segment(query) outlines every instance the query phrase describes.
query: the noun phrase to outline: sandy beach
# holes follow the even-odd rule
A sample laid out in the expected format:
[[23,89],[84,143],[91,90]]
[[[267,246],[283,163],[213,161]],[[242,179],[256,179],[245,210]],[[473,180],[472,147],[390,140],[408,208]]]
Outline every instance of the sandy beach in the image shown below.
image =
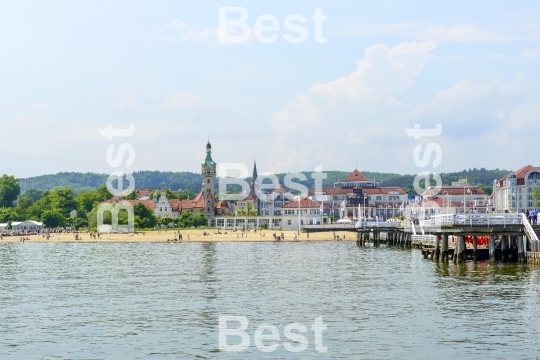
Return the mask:
[[[222,234],[217,234],[217,230],[213,229],[203,229],[177,230],[171,229],[167,231],[151,231],[132,234],[123,234],[119,233],[107,234],[102,234],[100,239],[90,237],[89,233],[85,232],[77,233],[81,240],[75,240],[75,233],[69,233],[51,234],[49,241],[43,235],[35,235],[25,236],[28,242],[101,242],[105,243],[110,242],[162,242],[173,241],[179,230],[183,237],[182,242],[268,242],[275,241],[272,234],[280,235],[281,232],[269,230],[264,230],[255,232],[251,231],[243,233],[227,231],[220,230]],[[308,234],[302,232],[296,241],[334,241],[333,232],[322,232],[320,233],[310,233],[308,239]],[[356,239],[355,233],[351,232],[336,232],[336,236],[339,236],[340,240],[351,241]],[[295,231],[282,231],[285,237],[284,241],[288,242],[294,241]],[[0,242],[21,242],[21,236],[11,236],[9,237],[4,237]],[[204,236],[203,234],[205,230],[210,235]]]

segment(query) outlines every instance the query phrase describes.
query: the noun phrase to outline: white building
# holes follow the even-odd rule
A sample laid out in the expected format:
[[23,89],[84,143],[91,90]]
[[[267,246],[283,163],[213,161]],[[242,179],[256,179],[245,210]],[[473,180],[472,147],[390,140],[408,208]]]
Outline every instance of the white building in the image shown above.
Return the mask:
[[39,231],[43,230],[43,224],[44,223],[31,220],[27,220],[23,222],[12,222],[11,225],[11,229],[14,231]]
[[534,190],[540,188],[540,167],[536,167],[527,165],[512,173],[511,173],[499,180],[494,180],[493,187],[493,204],[495,211],[500,212],[507,210],[511,212],[524,212],[528,209],[536,208],[536,200],[533,195]]
[[488,209],[488,196],[482,189],[477,186],[472,186],[468,185],[467,179],[461,179],[457,182],[452,182],[452,186],[442,186],[441,188],[429,187],[421,194],[422,201],[434,200],[431,205],[438,204],[447,211],[449,208],[453,208],[459,212],[463,212],[465,207],[465,213],[471,213],[476,210],[479,213],[485,213]]
[[295,230],[302,229],[305,225],[324,224],[327,220],[327,216],[323,215],[320,210],[321,204],[308,198],[300,201],[300,203],[296,200],[289,202],[282,207],[283,230]]
[[[358,205],[363,206],[366,217],[373,217],[378,216],[382,218],[390,218],[400,215],[400,206],[407,203],[408,195],[404,190],[398,187],[379,187],[379,182],[367,179],[361,172],[356,169],[345,179],[335,182],[333,188],[313,189],[308,194],[310,199],[323,202],[330,208],[340,206],[345,200],[347,217],[357,217]],[[357,204],[357,201],[352,201],[355,187],[360,187],[364,204]],[[332,210],[332,215],[338,218],[341,214],[336,210]]]

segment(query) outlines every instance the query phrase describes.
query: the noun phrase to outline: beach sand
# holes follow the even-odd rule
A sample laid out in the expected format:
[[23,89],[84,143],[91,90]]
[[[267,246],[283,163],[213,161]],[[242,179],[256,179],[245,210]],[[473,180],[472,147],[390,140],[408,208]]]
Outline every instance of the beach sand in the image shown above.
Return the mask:
[[[255,232],[253,231],[245,232],[243,237],[240,231],[236,232],[219,230],[223,233],[218,235],[216,229],[191,229],[189,230],[179,230],[183,237],[182,242],[268,242],[275,241],[272,234],[280,235],[281,231],[264,230]],[[122,234],[118,233],[108,234],[102,234],[100,239],[90,238],[89,234],[85,232],[77,233],[82,240],[75,240],[75,234],[71,233],[51,234],[49,242],[101,242],[105,243],[110,242],[165,242],[173,240],[178,230],[172,229],[165,231],[150,231],[133,234]],[[297,241],[334,241],[332,232],[309,233],[309,240],[306,233],[301,233]],[[353,232],[336,232],[336,234],[341,240],[350,241],[356,240],[356,234]],[[47,242],[47,239],[41,235],[25,236],[30,239],[26,242]],[[0,242],[21,242],[21,236],[9,236],[3,238]],[[295,231],[283,231],[286,243],[294,240]],[[209,236],[203,236],[203,231],[210,232]]]

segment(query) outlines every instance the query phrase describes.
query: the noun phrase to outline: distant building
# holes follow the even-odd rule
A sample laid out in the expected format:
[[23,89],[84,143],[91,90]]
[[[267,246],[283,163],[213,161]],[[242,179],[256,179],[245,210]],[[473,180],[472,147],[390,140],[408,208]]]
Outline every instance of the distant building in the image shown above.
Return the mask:
[[[346,179],[335,182],[333,188],[325,188],[315,191],[315,189],[310,190],[308,195],[311,200],[322,202],[329,207],[331,213],[336,219],[343,216],[353,218],[358,216],[358,206],[362,205],[365,217],[372,217],[389,218],[400,215],[400,206],[407,203],[408,199],[407,193],[402,189],[398,187],[380,187],[379,182],[368,179],[359,171],[356,168]],[[345,215],[341,211],[341,204],[345,204]]]
[[421,201],[436,200],[431,202],[431,204],[440,204],[443,212],[450,211],[453,207],[456,212],[462,212],[471,213],[476,210],[479,213],[485,213],[488,209],[488,196],[482,189],[477,186],[469,186],[467,179],[461,179],[457,182],[452,182],[452,186],[443,186],[439,188],[429,187],[421,194]]
[[11,230],[16,231],[39,231],[43,230],[44,227],[42,222],[35,221],[31,220],[27,220],[23,222],[15,222],[15,221],[11,223]]
[[282,221],[284,230],[293,230],[302,229],[306,225],[321,224],[325,222],[327,217],[322,214],[320,209],[321,203],[316,202],[308,198],[309,199],[302,199],[299,204],[298,200],[294,200],[285,204],[282,210]]
[[536,208],[536,200],[533,195],[534,190],[540,188],[540,167],[536,167],[531,165],[527,165],[512,173],[498,180],[494,180],[493,185],[493,206],[497,212],[501,212],[505,210],[512,212],[524,212],[528,209]]

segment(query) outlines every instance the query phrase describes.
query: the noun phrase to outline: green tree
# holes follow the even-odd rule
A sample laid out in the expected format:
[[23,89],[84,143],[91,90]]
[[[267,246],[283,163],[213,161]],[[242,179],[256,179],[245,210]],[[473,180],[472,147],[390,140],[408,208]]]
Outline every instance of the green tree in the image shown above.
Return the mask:
[[180,215],[180,216],[176,221],[180,228],[187,228],[201,226],[207,226],[208,223],[207,218],[204,214],[205,213],[200,213],[196,215],[191,212],[185,212]]
[[13,176],[3,174],[0,178],[0,207],[9,207],[13,206],[13,202],[17,199],[20,193],[20,187],[17,179]]
[[90,212],[95,206],[101,202],[112,198],[113,196],[108,190],[105,185],[96,189],[83,191],[76,197],[76,202],[78,203],[79,209],[85,213]]
[[33,201],[32,197],[25,195],[21,195],[23,196],[19,196],[17,206],[18,207],[21,209],[26,209],[33,205],[34,203],[34,199]]
[[246,205],[244,209],[242,209],[236,210],[236,215],[239,216],[257,216],[257,212],[253,207],[252,203],[250,202],[246,202]]
[[[157,223],[157,219],[152,210],[148,207],[142,203],[139,203],[134,206],[135,226],[139,228],[153,228]],[[139,223],[137,226],[137,221]]]
[[19,212],[17,208],[7,208],[4,207],[0,208],[0,222],[7,223],[7,222],[16,221],[24,221],[25,217],[23,213]]
[[535,188],[533,191],[533,196],[536,200],[535,205],[536,207],[540,207],[540,190],[539,188]]
[[54,228],[58,227],[63,226],[65,222],[65,218],[60,210],[56,209],[52,209],[54,210],[47,210],[43,212],[41,219],[45,226],[49,228]]
[[207,226],[208,224],[208,220],[205,214],[201,212],[195,216],[195,220],[194,225],[197,226]]
[[174,223],[174,219],[172,218],[167,217],[160,219],[160,221],[159,221],[162,225],[167,226],[171,223]]

